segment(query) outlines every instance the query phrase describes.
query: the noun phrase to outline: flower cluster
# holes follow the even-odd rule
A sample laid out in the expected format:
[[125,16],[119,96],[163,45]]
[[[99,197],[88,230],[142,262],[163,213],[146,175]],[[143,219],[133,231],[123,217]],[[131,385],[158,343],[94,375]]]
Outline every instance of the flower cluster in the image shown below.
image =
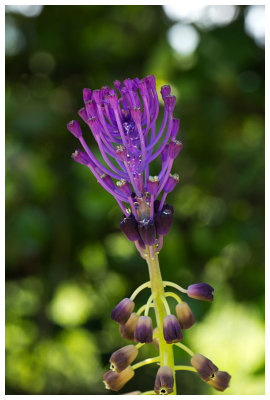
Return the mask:
[[[120,229],[130,241],[134,242],[142,258],[147,261],[150,277],[150,281],[139,286],[129,298],[124,298],[112,311],[111,318],[119,324],[121,336],[135,343],[123,347],[113,353],[110,359],[110,370],[104,374],[105,387],[118,392],[134,375],[134,371],[138,368],[154,362],[159,365],[153,390],[141,394],[176,394],[175,375],[176,370],[186,370],[196,372],[206,382],[216,389],[222,391],[228,387],[230,379],[229,373],[221,371],[208,359],[200,354],[195,354],[182,343],[184,330],[191,328],[195,322],[195,317],[187,302],[182,301],[179,295],[174,292],[164,291],[168,286],[186,294],[191,298],[212,302],[214,288],[205,283],[192,284],[186,289],[175,283],[162,280],[158,259],[158,255],[163,245],[163,236],[168,234],[173,222],[174,209],[172,205],[165,203],[168,193],[172,192],[179,181],[179,174],[172,174],[173,163],[182,149],[182,142],[176,138],[179,128],[179,119],[173,118],[176,99],[171,93],[171,87],[166,85],[161,88],[161,95],[164,105],[164,111],[160,129],[155,129],[159,112],[159,103],[154,75],[150,75],[142,79],[126,79],[123,84],[119,81],[114,81],[114,89],[105,86],[98,90],[83,89],[83,97],[85,106],[78,111],[79,116],[90,128],[100,150],[104,163],[97,159],[85,141],[78,121],[72,121],[67,124],[67,128],[80,142],[84,150],[77,150],[71,155],[75,161],[88,167],[102,187],[114,197],[123,212],[120,222]],[[159,352],[159,356],[133,363],[138,355],[140,346],[149,343],[154,343]],[[179,347],[190,355],[191,366],[174,365],[173,345]],[[135,312],[135,297],[145,288],[151,289],[151,294],[146,303]],[[150,164],[158,157],[161,162],[161,168],[158,174],[150,175]],[[172,296],[176,301],[175,314],[171,313],[167,298]],[[150,308],[154,309],[155,321],[149,315]]]
[[[182,143],[176,138],[179,128],[179,119],[173,118],[176,99],[171,93],[170,86],[166,85],[161,88],[161,93],[164,104],[164,114],[160,129],[156,133],[156,123],[159,112],[159,103],[154,75],[141,79],[125,79],[124,86],[118,81],[114,82],[114,90],[106,86],[98,90],[83,89],[83,97],[85,106],[78,111],[79,116],[90,127],[106,166],[99,162],[85,141],[78,121],[73,120],[66,125],[68,129],[80,142],[84,150],[76,150],[72,156],[75,161],[88,167],[92,172],[101,186],[115,198],[124,213],[120,226],[123,232],[129,240],[134,241],[142,257],[146,245],[155,245],[160,252],[162,245],[162,237],[168,233],[172,224],[173,214],[173,207],[165,203],[167,194],[172,192],[179,180],[178,174],[171,174],[174,161],[182,148]],[[150,176],[150,163],[158,157],[161,158],[162,167],[158,175]],[[157,201],[158,196],[162,193],[161,200]],[[116,90],[120,95],[119,99]]]
[[[134,292],[130,298],[124,298],[113,310],[111,314],[111,318],[120,325],[120,332],[123,338],[139,343],[125,346],[114,352],[110,359],[110,370],[104,374],[104,381],[107,388],[116,391],[120,390],[134,375],[134,370],[150,362],[160,362],[159,358],[148,359],[133,365],[132,364],[139,354],[138,350],[142,344],[149,343],[154,343],[159,350],[159,341],[158,328],[153,328],[153,324],[152,320],[148,315],[149,308],[154,307],[152,296],[146,305],[142,307],[136,312],[134,312],[135,304],[134,300],[137,294],[145,288],[150,287],[151,283],[147,282]],[[221,371],[209,359],[198,353],[194,354],[193,352],[180,342],[183,340],[183,331],[192,327],[195,322],[195,317],[189,305],[185,302],[175,293],[165,292],[165,297],[172,295],[177,301],[175,309],[175,315],[171,314],[169,309],[166,307],[166,314],[163,319],[162,330],[162,337],[167,344],[174,344],[180,347],[192,356],[190,360],[192,367],[186,366],[174,366],[174,369],[188,370],[197,372],[201,379],[219,391],[223,391],[229,386],[230,376],[227,372]],[[158,369],[154,387],[155,394],[169,394],[173,392],[174,384],[174,372],[171,367],[164,365]],[[213,301],[213,293],[214,289],[209,285],[205,283],[194,284],[185,289],[171,282],[164,282],[165,286],[172,286],[190,297],[200,300],[209,301]]]

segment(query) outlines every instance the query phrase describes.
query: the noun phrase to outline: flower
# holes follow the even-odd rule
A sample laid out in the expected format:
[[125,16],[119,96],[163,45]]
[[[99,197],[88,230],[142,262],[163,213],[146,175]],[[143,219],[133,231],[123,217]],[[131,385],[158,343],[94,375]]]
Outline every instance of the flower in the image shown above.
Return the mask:
[[123,337],[129,340],[134,340],[134,332],[139,316],[137,313],[132,313],[129,318],[125,324],[120,325],[120,332],[122,336]]
[[169,344],[176,343],[183,339],[183,336],[180,325],[177,319],[174,315],[168,315],[164,317],[163,322],[163,334],[165,341]]
[[[90,128],[99,148],[104,162],[98,161],[86,142],[78,121],[72,121],[67,124],[67,128],[80,142],[84,150],[76,150],[72,156],[75,161],[86,166],[90,169],[100,185],[115,198],[122,210],[124,215],[121,222],[121,229],[129,240],[136,242],[137,249],[141,252],[145,245],[159,245],[154,220],[155,215],[154,204],[159,195],[163,192],[159,210],[162,219],[164,213],[162,210],[167,194],[173,190],[179,179],[178,174],[171,174],[173,163],[182,148],[182,142],[176,138],[179,127],[179,119],[172,118],[177,98],[171,94],[170,86],[166,85],[161,88],[161,92],[164,105],[163,119],[160,128],[156,130],[156,124],[159,113],[159,103],[154,75],[150,75],[141,79],[125,79],[123,84],[119,81],[114,82],[115,90],[106,86],[97,90],[83,89],[83,97],[85,106],[78,111],[79,116]],[[151,162],[160,156],[162,165],[160,173],[154,177],[150,176]],[[169,216],[167,225],[171,225],[173,219]],[[154,148],[159,143],[158,149]],[[161,227],[160,231],[165,231]]]
[[105,385],[106,388],[111,390],[113,391],[117,391],[121,389],[129,380],[133,378],[134,374],[134,373],[133,369],[129,366],[127,368],[122,371],[122,372],[118,373],[115,371],[110,370],[105,373],[103,377]]
[[211,360],[210,360],[204,356],[198,353],[197,353],[192,356],[191,361],[192,366],[196,369],[199,375],[204,381],[208,381],[213,378],[214,378],[216,373],[218,370],[217,366],[213,364]]
[[114,352],[111,356],[110,360],[109,360],[111,364],[111,369],[117,372],[121,372],[122,371],[126,368],[134,361],[138,354],[138,349],[133,345],[127,345]]
[[195,322],[195,317],[192,311],[189,306],[186,302],[182,302],[182,303],[176,305],[176,312],[177,318],[179,322],[182,329],[187,329],[191,327]]
[[167,366],[161,366],[158,371],[156,376],[154,389],[155,393],[165,395],[173,392],[174,380],[173,372],[171,368]]
[[128,298],[124,298],[120,303],[118,303],[111,313],[111,319],[120,324],[125,324],[128,320],[135,306],[135,303]]
[[192,298],[200,300],[208,301],[212,301],[213,299],[213,295],[212,293],[214,290],[215,289],[208,284],[206,283],[200,283],[196,284],[193,284],[187,287],[187,295]]
[[145,343],[151,343],[152,341],[153,332],[152,323],[152,319],[148,316],[140,316],[136,325],[134,333],[135,340],[138,342]]
[[218,371],[216,374],[216,376],[214,378],[207,382],[208,383],[214,388],[219,391],[223,391],[229,386],[230,378],[231,380],[231,375],[224,371]]

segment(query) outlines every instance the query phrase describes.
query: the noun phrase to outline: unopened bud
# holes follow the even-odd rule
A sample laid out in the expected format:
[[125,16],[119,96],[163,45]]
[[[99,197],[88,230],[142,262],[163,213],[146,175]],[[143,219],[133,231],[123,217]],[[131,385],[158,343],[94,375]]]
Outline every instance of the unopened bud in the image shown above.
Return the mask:
[[192,298],[200,300],[209,301],[213,301],[213,294],[214,288],[209,285],[210,284],[204,283],[197,283],[199,284],[195,284],[188,286],[187,291],[187,295]]
[[152,325],[152,319],[148,316],[140,316],[137,323],[135,328],[134,335],[136,341],[142,343],[151,343],[152,341],[153,330]]
[[120,303],[118,303],[111,313],[111,319],[120,324],[125,324],[129,318],[135,306],[135,303],[128,298],[124,298]]
[[159,184],[159,180],[158,176],[149,176],[147,182],[147,192],[151,195],[155,195],[157,193]]
[[113,371],[120,372],[127,368],[130,364],[134,361],[138,354],[138,350],[136,346],[132,345],[128,345],[121,348],[113,353],[110,358],[111,367],[110,367]]
[[142,240],[143,240],[144,244],[147,245],[151,246],[152,245],[155,243],[156,235],[156,231],[154,222],[151,219],[147,220],[146,219],[142,221],[139,221],[138,226],[138,230]]
[[116,185],[119,190],[125,195],[128,197],[131,196],[132,191],[129,184],[126,180],[122,179],[121,180],[116,182]]
[[181,141],[177,140],[172,140],[169,144],[168,153],[170,158],[172,159],[176,159],[183,147],[183,145]]
[[101,177],[101,178],[110,189],[115,190],[115,185],[111,177],[112,176],[106,175],[108,174],[103,174]]
[[183,336],[180,325],[177,319],[174,315],[168,315],[164,317],[163,322],[163,334],[165,341],[169,344],[176,343],[182,340]]
[[130,241],[136,241],[140,239],[140,235],[138,229],[138,225],[136,220],[135,218],[131,213],[131,215],[127,217],[125,216],[122,217],[120,224],[120,228],[121,230]]
[[177,174],[170,174],[164,186],[164,192],[168,193],[172,192],[175,187],[179,181],[179,175]]
[[67,129],[77,138],[83,137],[82,136],[82,132],[78,121],[74,120],[71,120],[67,125]]
[[156,230],[157,234],[162,235],[167,235],[172,225],[173,221],[173,215],[170,209],[165,209],[160,212],[157,212],[154,217]]
[[130,340],[134,340],[134,334],[135,328],[139,318],[139,316],[137,313],[133,312],[125,324],[120,325],[120,332],[123,338]]
[[171,92],[171,87],[168,85],[164,85],[163,87],[162,85],[160,92],[163,99],[165,98],[163,97],[169,96]]
[[170,113],[174,111],[175,106],[176,102],[176,97],[171,95],[169,95],[163,98],[164,102],[165,108],[169,113],[170,111]]
[[86,88],[84,88],[83,91],[83,97],[84,103],[89,102],[87,101],[91,100],[91,96],[92,92],[90,89]]
[[84,108],[82,108],[78,110],[78,114],[83,121],[86,122],[87,122],[87,121],[89,117],[87,114],[86,109]]
[[186,302],[182,302],[182,303],[176,305],[176,312],[177,318],[179,322],[182,329],[187,329],[194,325],[195,321],[195,317],[192,311],[189,306]]

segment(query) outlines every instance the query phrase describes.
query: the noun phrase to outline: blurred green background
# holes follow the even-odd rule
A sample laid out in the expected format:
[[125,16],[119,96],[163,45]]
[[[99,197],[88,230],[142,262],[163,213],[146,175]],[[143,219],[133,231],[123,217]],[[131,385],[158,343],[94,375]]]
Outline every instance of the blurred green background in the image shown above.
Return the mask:
[[[184,343],[213,360],[219,367],[232,375],[231,386],[224,394],[264,394],[264,77],[263,6],[221,6],[182,8],[177,6],[6,6],[6,394],[114,394],[105,390],[102,380],[111,352],[128,343],[119,335],[118,326],[110,320],[110,312],[114,305],[148,278],[146,264],[119,230],[120,209],[112,198],[100,188],[88,169],[73,162],[69,155],[79,146],[74,137],[67,132],[66,122],[77,117],[77,111],[82,105],[82,87],[98,88],[112,83],[115,79],[143,77],[151,73],[156,76],[158,89],[165,83],[171,84],[178,101],[174,115],[181,118],[180,136],[185,147],[175,164],[174,171],[180,174],[181,182],[167,200],[175,206],[175,218],[172,230],[166,238],[160,257],[163,278],[184,285],[204,281],[215,287],[215,301],[211,304],[189,300],[198,323],[185,333]],[[178,372],[177,385],[180,394],[219,394],[192,373]],[[134,379],[127,384],[121,392],[152,390],[156,366],[147,366],[137,371]],[[156,354],[154,345],[142,347],[140,358]],[[189,359],[180,349],[176,349],[176,363],[189,363]],[[84,131],[97,154],[97,147],[84,125]],[[138,308],[147,298],[147,293],[141,293],[137,302]]]

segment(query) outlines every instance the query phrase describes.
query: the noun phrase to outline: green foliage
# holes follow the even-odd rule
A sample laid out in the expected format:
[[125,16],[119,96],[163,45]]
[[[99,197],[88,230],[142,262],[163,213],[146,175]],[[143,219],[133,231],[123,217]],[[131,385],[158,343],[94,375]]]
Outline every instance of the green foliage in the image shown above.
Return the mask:
[[[172,230],[164,240],[164,247],[160,255],[161,267],[164,279],[178,282],[182,285],[205,281],[215,287],[215,302],[211,305],[192,300],[190,304],[196,316],[197,324],[185,333],[185,342],[212,359],[222,370],[228,370],[233,376],[230,389],[224,394],[264,394],[263,366],[264,274],[264,51],[244,32],[244,6],[239,7],[239,15],[230,25],[205,30],[196,28],[201,38],[197,48],[190,56],[180,56],[169,45],[166,34],[173,22],[165,15],[161,6],[44,6],[40,14],[32,18],[9,12],[7,16],[6,109],[6,394],[105,394],[102,378],[112,352],[127,342],[119,336],[119,328],[110,319],[111,308],[123,297],[129,296],[137,286],[148,279],[146,264],[137,254],[134,247],[119,231],[120,210],[113,198],[103,191],[86,168],[75,164],[69,156],[79,145],[66,129],[66,122],[77,117],[76,112],[82,106],[82,87],[98,88],[119,79],[156,74],[158,88],[167,83],[171,84],[177,99],[175,115],[181,119],[180,135],[184,148],[173,169],[180,174],[180,184],[167,199],[175,208],[175,218]],[[178,372],[179,394],[214,394],[213,390],[195,375]],[[151,389],[156,369],[151,366],[140,371],[122,392]],[[176,354],[177,363],[189,363],[188,357],[178,348]],[[97,148],[84,125],[83,131],[97,155]],[[135,305],[140,306],[147,298],[143,293]],[[155,355],[154,347],[150,346],[149,355]]]

